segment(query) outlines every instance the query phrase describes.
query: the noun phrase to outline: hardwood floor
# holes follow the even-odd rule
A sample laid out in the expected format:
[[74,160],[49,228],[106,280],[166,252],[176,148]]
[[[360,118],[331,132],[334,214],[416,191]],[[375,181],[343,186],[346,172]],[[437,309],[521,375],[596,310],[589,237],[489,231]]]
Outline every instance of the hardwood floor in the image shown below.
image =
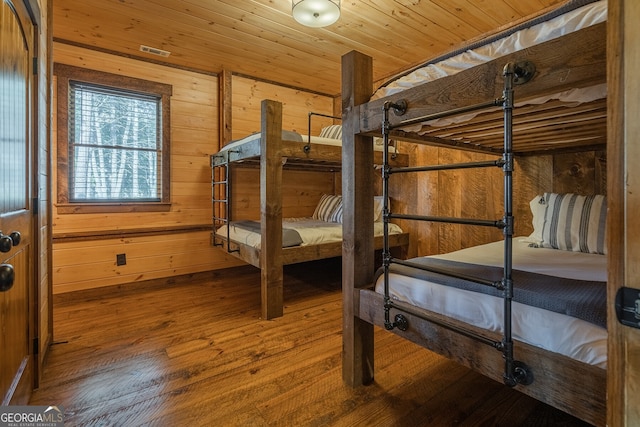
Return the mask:
[[376,330],[376,380],[373,385],[352,389],[344,385],[341,378],[341,320],[340,261],[335,259],[286,267],[285,276],[285,316],[271,321],[260,320],[260,272],[252,267],[242,267],[190,281],[180,280],[170,284],[122,287],[57,298],[54,307],[55,340],[44,367],[41,386],[34,394],[30,404],[64,406],[66,426],[452,426],[587,426],[582,422],[382,330]]

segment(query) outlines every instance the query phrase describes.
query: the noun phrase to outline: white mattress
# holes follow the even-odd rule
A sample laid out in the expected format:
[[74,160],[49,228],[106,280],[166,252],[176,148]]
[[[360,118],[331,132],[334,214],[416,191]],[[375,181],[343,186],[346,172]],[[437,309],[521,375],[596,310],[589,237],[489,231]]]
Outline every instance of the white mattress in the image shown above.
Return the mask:
[[[220,152],[240,147],[244,144],[261,139],[261,133],[257,132],[237,140],[235,140],[221,148]],[[282,140],[301,142],[301,144],[306,144],[309,140],[309,136],[297,133],[298,132],[282,130]],[[342,146],[342,140],[316,136],[311,136],[310,143],[315,144],[335,146]],[[374,142],[373,146],[375,151],[383,151],[383,140],[380,138],[374,138]],[[395,150],[394,146],[389,148],[391,151]]]
[[[554,312],[513,302],[512,307],[512,331],[514,339],[606,369],[607,351],[607,333],[606,329],[585,321]],[[405,302],[493,331],[502,331],[503,315],[503,299],[488,295],[441,285],[390,273],[390,295],[392,299]],[[513,268],[520,270],[567,278],[601,281],[607,280],[607,267],[606,256],[602,255],[530,247],[524,238],[513,238]],[[504,243],[500,241],[433,257],[483,265],[502,266]],[[376,284],[376,292],[384,294],[384,281],[382,276]]]
[[[520,30],[506,37],[475,49],[466,51],[436,63],[429,64],[395,80],[377,90],[371,99],[376,99],[394,94],[415,86],[447,76],[454,75],[461,71],[520,50],[548,41],[589,26],[606,21],[607,15],[607,0],[602,0],[584,6],[528,28]],[[570,103],[582,103],[604,98],[606,94],[606,83],[584,88],[571,90],[538,98],[527,100],[526,104],[541,104],[550,100],[557,100]],[[474,117],[478,113],[471,113],[466,115],[434,120],[424,123],[432,126],[443,126],[468,120]],[[415,125],[404,129],[408,131],[417,131],[421,125]],[[516,96],[516,107],[526,103],[519,103]]]
[[[295,229],[300,235],[303,242],[301,246],[311,245],[323,243],[342,241],[342,224],[317,220],[310,218],[285,218],[283,221],[283,228]],[[231,225],[230,230],[230,238],[235,241],[242,243],[255,248],[260,248],[261,240],[261,235],[257,233],[238,227]],[[374,235],[379,236],[383,234],[383,222],[374,222]],[[389,234],[396,234],[402,233],[401,228],[397,224],[389,223]],[[226,225],[219,228],[216,233],[221,236],[226,237]]]

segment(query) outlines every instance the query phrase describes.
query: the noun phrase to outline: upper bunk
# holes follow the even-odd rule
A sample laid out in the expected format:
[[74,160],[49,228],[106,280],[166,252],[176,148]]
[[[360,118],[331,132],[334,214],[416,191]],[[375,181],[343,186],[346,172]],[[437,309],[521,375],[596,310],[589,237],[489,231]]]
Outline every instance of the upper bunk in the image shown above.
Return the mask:
[[[281,134],[276,133],[264,136],[262,132],[257,132],[240,139],[235,140],[226,145],[217,153],[211,155],[211,167],[230,163],[250,165],[258,165],[262,154],[261,147],[261,138],[267,138],[267,144],[273,145],[273,138],[279,138],[279,155],[282,159],[285,168],[293,169],[298,168],[319,170],[336,171],[340,170],[342,162],[342,145],[340,125],[333,125],[323,128],[323,132],[337,130],[327,136],[319,135],[310,135],[311,124],[307,136],[294,131],[282,129]],[[378,138],[374,143],[374,164],[382,164],[383,146]],[[399,165],[408,164],[408,154],[395,152],[392,156],[392,163]]]
[[508,63],[518,64],[532,75],[516,83],[513,134],[513,149],[515,154],[542,154],[552,152],[602,149],[606,143],[606,1],[573,0],[554,10],[445,56],[436,59],[380,87],[369,101],[359,105],[358,134],[380,135],[384,104],[389,103],[397,107],[390,118],[390,138],[432,145],[442,145],[459,149],[498,154],[502,152],[502,136],[504,132],[500,105],[482,112],[470,114],[465,109],[489,100],[501,98],[503,89],[503,67]]

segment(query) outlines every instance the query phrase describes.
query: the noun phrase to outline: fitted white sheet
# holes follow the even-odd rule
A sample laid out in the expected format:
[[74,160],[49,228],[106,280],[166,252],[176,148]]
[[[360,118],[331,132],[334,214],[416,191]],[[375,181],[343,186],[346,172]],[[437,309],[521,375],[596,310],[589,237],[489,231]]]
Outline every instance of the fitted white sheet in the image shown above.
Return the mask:
[[[453,75],[459,72],[517,51],[551,40],[592,25],[606,21],[607,15],[607,0],[602,0],[584,6],[528,28],[520,30],[506,37],[472,50],[469,50],[438,62],[429,64],[395,80],[377,90],[371,98],[376,99],[394,94],[415,86],[447,76]],[[574,89],[521,102],[516,98],[516,106],[535,104],[541,104],[550,100],[557,100],[569,103],[582,103],[604,98],[606,94],[606,83],[584,88]],[[479,113],[470,113],[464,115],[434,120],[424,123],[431,126],[444,126],[455,123],[460,123],[471,119]],[[408,131],[419,131],[421,124],[403,128]]]
[[[221,148],[220,152],[241,147],[243,144],[260,139],[261,133],[257,132],[237,140],[235,140]],[[301,143],[301,145],[309,142],[309,136],[297,133],[298,132],[282,130],[282,140],[297,141]],[[310,143],[315,144],[335,146],[342,146],[342,140],[317,136],[311,136]],[[375,151],[383,151],[384,147],[382,138],[374,138],[373,146]],[[395,152],[395,147],[390,147],[390,152]]]
[[[295,229],[300,235],[303,242],[301,246],[311,245],[323,243],[342,241],[342,224],[317,220],[310,218],[285,218],[283,221],[283,228]],[[261,234],[244,229],[240,227],[236,227],[232,224],[230,228],[230,239],[247,245],[259,249],[261,244]],[[383,234],[383,222],[374,222],[374,235],[379,236]],[[397,224],[389,223],[389,234],[396,234],[402,233],[401,228]],[[219,236],[226,237],[227,233],[227,225],[218,228],[217,233]]]
[[[607,333],[606,329],[582,320],[554,312],[513,302],[512,307],[512,331],[514,339],[606,369],[607,351]],[[503,314],[503,299],[501,298],[424,281],[390,273],[390,296],[395,300],[401,301],[463,321],[488,330],[502,332]],[[602,255],[530,247],[525,238],[513,238],[513,268],[520,270],[567,278],[602,281],[607,280],[607,267],[606,256]],[[502,266],[504,242],[500,241],[432,257],[482,265]],[[384,293],[384,281],[382,277],[376,283],[376,292]]]

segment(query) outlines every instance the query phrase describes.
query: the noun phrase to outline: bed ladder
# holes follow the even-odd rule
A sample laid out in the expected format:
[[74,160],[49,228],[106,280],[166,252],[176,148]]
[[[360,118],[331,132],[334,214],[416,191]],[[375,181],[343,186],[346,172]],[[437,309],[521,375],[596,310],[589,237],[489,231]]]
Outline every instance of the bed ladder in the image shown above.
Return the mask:
[[[512,133],[514,98],[513,84],[527,83],[536,71],[534,65],[526,61],[518,64],[509,63],[505,65],[503,72],[504,80],[503,97],[471,106],[425,116],[391,125],[389,119],[390,109],[398,115],[404,115],[408,104],[403,100],[393,103],[388,101],[384,104],[382,129],[384,146],[383,155],[383,215],[384,237],[383,256],[385,328],[389,330],[396,328],[403,331],[409,329],[408,318],[402,314],[397,314],[392,322],[390,318],[391,308],[411,314],[493,347],[502,352],[505,363],[503,382],[510,387],[531,384],[534,377],[528,367],[514,358],[513,349],[511,314],[513,293],[512,272],[512,243],[514,219],[512,213],[512,202],[513,184],[512,179],[513,165]],[[502,229],[504,237],[504,268],[502,280],[493,281],[456,274],[450,271],[434,269],[391,257],[389,245],[388,224],[392,218],[411,220],[439,222],[494,227]],[[399,214],[392,214],[389,210],[389,179],[392,174],[415,172],[421,172],[484,167],[502,167],[504,178],[504,217],[498,220],[487,220]],[[456,164],[392,168],[389,164],[389,131],[395,129],[422,122],[488,108],[501,106],[504,111],[504,147],[501,159],[493,161],[469,162]],[[434,272],[471,281],[498,289],[503,292],[504,308],[503,336],[500,342],[472,331],[430,318],[406,308],[398,307],[389,296],[389,267],[393,263]]]
[[[229,225],[231,212],[230,208],[231,194],[230,190],[231,182],[231,178],[229,156],[229,150],[224,152],[212,155],[210,158],[211,165],[212,209],[212,227],[211,244],[214,246],[225,247],[226,251],[230,253],[239,251],[238,248],[231,244]],[[217,234],[217,230],[226,225],[226,237],[222,237]]]

